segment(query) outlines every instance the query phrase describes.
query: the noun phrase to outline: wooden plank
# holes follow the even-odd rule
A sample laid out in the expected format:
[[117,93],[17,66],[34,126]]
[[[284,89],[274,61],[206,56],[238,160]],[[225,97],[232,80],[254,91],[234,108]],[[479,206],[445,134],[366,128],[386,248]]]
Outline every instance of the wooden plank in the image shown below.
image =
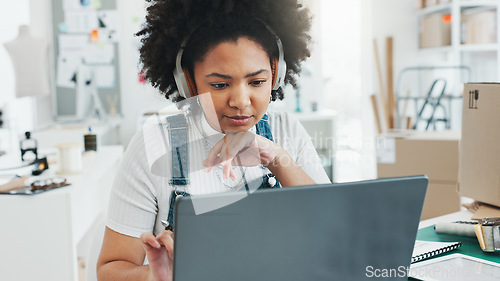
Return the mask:
[[387,98],[388,102],[387,103],[387,107],[389,118],[389,128],[395,128],[395,117],[396,119],[395,112],[395,107],[396,109],[395,103],[393,75],[393,37],[387,37],[386,42],[386,52],[387,74]]
[[381,128],[385,127],[385,128],[389,127],[389,116],[387,108],[387,104],[386,93],[384,89],[384,85],[380,60],[377,43],[376,39],[373,39],[374,56],[375,58],[376,66],[378,81],[379,86],[378,99],[380,106],[379,114],[382,121],[381,124]]
[[412,125],[412,118],[410,117],[406,117],[407,120],[406,129],[409,130],[413,128]]
[[381,125],[381,121],[378,108],[377,102],[377,98],[375,94],[374,94],[370,96],[372,107],[374,113],[374,117],[377,130],[377,134],[381,134],[382,132]]

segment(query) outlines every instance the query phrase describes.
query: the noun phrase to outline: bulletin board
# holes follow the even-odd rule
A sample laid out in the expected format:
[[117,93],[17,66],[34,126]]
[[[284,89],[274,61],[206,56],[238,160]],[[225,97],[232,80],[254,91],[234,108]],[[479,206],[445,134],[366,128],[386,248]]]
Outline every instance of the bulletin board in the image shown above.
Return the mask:
[[119,18],[116,6],[116,0],[52,0],[51,5],[54,54],[52,63],[55,67],[54,83],[55,87],[54,100],[54,118],[59,119],[72,119],[76,115],[77,87],[75,79],[78,64],[83,63],[91,69],[96,80],[97,93],[105,113],[117,114],[121,113],[120,100],[119,50],[118,46],[119,34]]

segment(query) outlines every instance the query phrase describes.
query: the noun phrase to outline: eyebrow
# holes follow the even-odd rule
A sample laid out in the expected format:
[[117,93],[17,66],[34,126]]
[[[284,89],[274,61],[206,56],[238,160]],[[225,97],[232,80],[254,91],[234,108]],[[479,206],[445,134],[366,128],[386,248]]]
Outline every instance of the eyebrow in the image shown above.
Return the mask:
[[[233,79],[233,77],[232,76],[223,74],[217,73],[214,72],[207,75],[204,77],[216,77],[224,79]],[[249,74],[245,75],[245,78],[247,78],[251,77],[256,76],[264,72],[265,72],[269,71],[265,69],[261,69],[259,70]]]

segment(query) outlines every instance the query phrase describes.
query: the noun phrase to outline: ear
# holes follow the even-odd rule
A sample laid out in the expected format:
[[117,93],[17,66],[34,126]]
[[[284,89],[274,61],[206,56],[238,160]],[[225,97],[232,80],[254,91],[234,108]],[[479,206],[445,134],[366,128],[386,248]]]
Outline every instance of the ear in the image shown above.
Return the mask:
[[278,60],[275,58],[274,57],[271,61],[271,65],[272,79],[272,87],[273,89],[276,82],[277,78],[277,74]]
[[185,68],[183,68],[184,75],[189,89],[190,94],[192,97],[198,95],[196,85],[194,80],[191,76],[189,71]]

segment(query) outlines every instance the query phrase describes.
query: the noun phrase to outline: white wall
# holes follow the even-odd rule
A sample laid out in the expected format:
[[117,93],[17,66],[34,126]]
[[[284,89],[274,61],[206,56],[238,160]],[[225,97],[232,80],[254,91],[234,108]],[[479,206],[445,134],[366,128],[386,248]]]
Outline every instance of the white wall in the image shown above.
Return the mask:
[[[12,1],[0,8],[0,107],[3,111],[3,118],[5,127],[13,128],[16,134],[23,130],[30,130],[33,126],[32,101],[29,97],[17,99],[15,95],[15,77],[12,62],[7,52],[3,46],[3,43],[9,42],[17,37],[19,25],[26,25],[30,24],[30,17],[29,4],[28,0]],[[0,140],[0,149],[10,148],[10,145],[6,146],[2,143],[6,140]],[[11,136],[6,137],[2,134],[2,138],[11,138]]]
[[379,87],[374,52],[373,39],[377,39],[378,51],[381,64],[384,90],[387,91],[386,48],[386,37],[393,37],[393,70],[394,88],[396,91],[396,81],[399,73],[404,67],[417,65],[417,50],[418,28],[416,12],[413,0],[361,0],[362,25],[361,40],[362,49],[361,54],[362,76],[362,111],[360,115],[362,122],[362,132],[363,146],[359,148],[363,161],[361,161],[361,178],[367,179],[376,177],[376,164],[375,137],[376,133],[374,119],[371,104],[368,98],[371,94],[379,93]]
[[[5,49],[0,46],[0,107],[4,107],[6,111],[5,121],[7,122],[6,126],[13,129],[12,131],[16,133],[20,133],[26,130],[30,130],[46,124],[52,122],[51,100],[50,96],[31,98],[33,97],[15,98],[15,78],[12,63]],[[16,38],[18,34],[19,25],[29,25],[31,34],[36,37],[45,39],[50,42],[51,37],[49,28],[50,18],[50,0],[21,0],[8,2],[8,6],[3,6],[0,10],[0,44],[10,41]]]
[[[386,45],[386,37],[393,36],[393,48],[394,52],[393,57],[393,63],[394,84],[396,82],[398,75],[403,68],[418,65],[417,53],[418,49],[418,25],[415,4],[415,0],[363,0],[366,4],[371,6],[371,26],[372,38],[377,39],[379,53],[384,81],[384,89],[387,89],[386,74],[386,55],[385,51]],[[371,92],[378,92],[379,88],[375,64],[373,63],[371,69],[373,73],[373,78],[371,85]],[[367,47],[371,51],[372,57],[372,61],[374,63],[372,41],[370,40]],[[396,90],[396,83],[393,88]]]
[[123,120],[121,130],[121,141],[126,146],[136,130],[138,117],[145,111],[151,109],[159,109],[165,106],[169,103],[158,91],[147,84],[142,84],[138,82],[138,71],[139,55],[138,48],[140,45],[139,39],[133,35],[138,31],[145,15],[145,1],[135,1],[117,0],[117,8],[120,14],[120,25],[121,35],[119,47],[121,70],[121,105]]

